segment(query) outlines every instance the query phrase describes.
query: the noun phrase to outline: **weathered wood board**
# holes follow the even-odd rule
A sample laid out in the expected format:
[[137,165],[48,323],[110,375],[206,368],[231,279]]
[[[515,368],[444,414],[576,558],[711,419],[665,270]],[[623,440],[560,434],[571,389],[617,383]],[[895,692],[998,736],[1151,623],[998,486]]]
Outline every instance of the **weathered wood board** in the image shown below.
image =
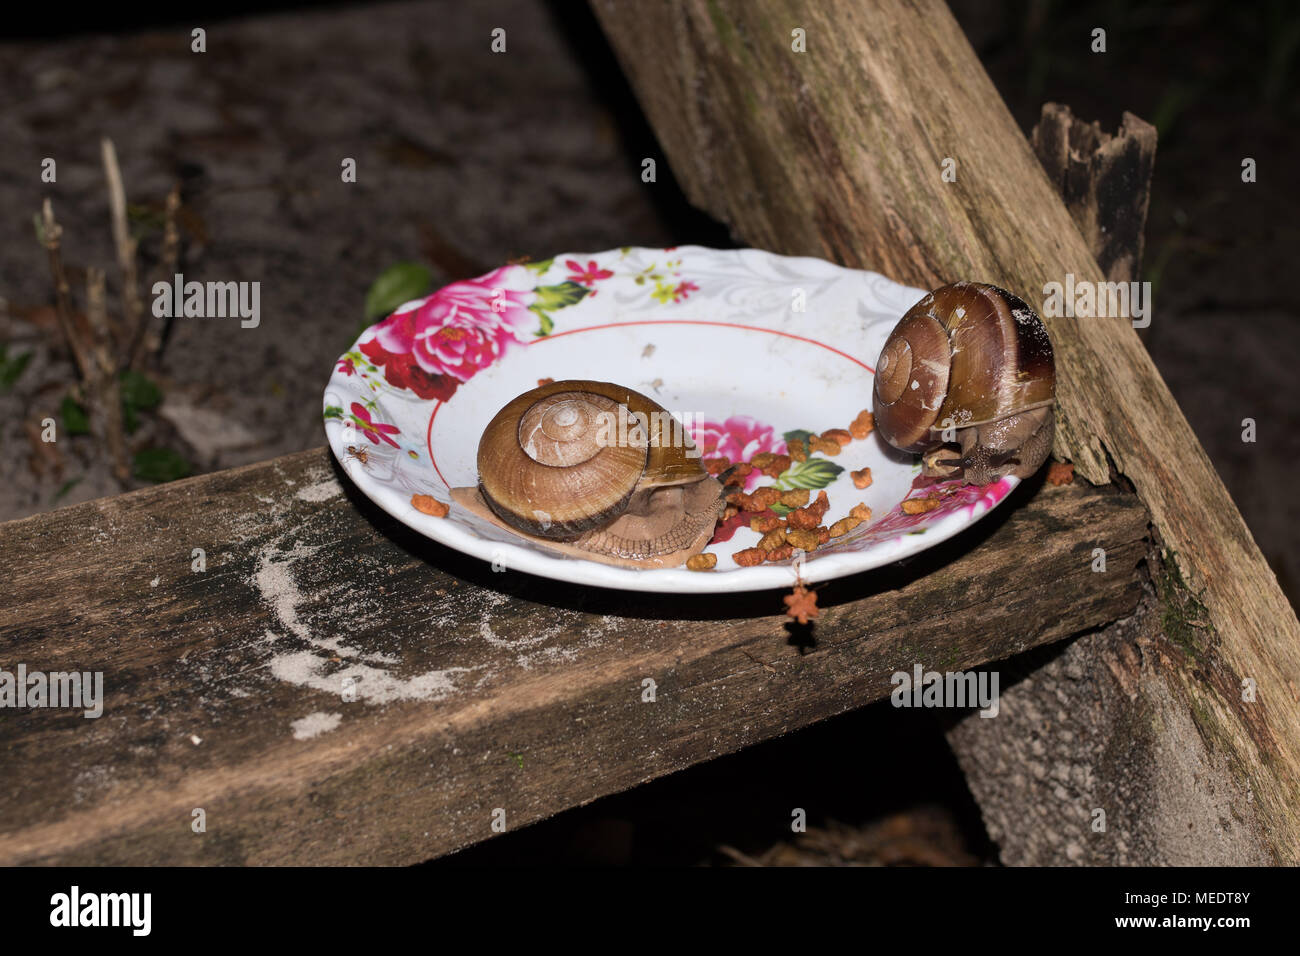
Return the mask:
[[[1129,614],[1141,590],[1136,567],[1148,550],[1147,515],[1135,498],[1115,490],[1025,485],[998,511],[962,535],[908,562],[821,586],[822,617],[811,630],[786,622],[778,593],[680,598],[580,588],[508,571],[499,572],[411,533],[359,496],[322,449],[79,505],[0,526],[0,669],[104,672],[103,716],[53,709],[0,710],[0,863],[404,863],[422,860],[492,837],[493,810],[502,808],[509,829],[889,695],[889,674],[914,667],[964,670]],[[1096,546],[1107,549],[1106,573],[1091,570]],[[205,570],[193,570],[194,548],[204,550]],[[192,830],[197,809],[204,811],[205,832]],[[346,678],[354,680],[355,700],[343,700]],[[655,681],[655,701],[644,701],[646,679]]]
[[[928,288],[963,278],[995,282],[1041,310],[1048,283],[1105,283],[1105,275],[951,13],[940,0],[839,0],[814,5],[783,0],[681,0],[672,3],[596,0],[592,3],[687,198],[725,223],[746,243],[785,254],[820,256]],[[1248,813],[1277,858],[1300,864],[1300,624],[1237,509],[1135,332],[1127,311],[1085,317],[1043,314],[1056,350],[1058,390],[1056,453],[1097,484],[1121,474],[1148,507],[1160,543],[1189,593],[1207,610],[1195,666],[1180,676],[1197,686],[1204,719],[1219,747],[1230,750],[1238,781],[1253,797]],[[1246,685],[1256,688],[1251,702],[1242,700]]]

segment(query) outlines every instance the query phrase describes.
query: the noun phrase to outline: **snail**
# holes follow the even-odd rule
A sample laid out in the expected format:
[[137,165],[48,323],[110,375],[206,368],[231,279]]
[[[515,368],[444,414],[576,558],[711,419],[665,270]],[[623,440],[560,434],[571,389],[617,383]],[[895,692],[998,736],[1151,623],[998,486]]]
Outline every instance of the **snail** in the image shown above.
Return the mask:
[[478,487],[452,489],[453,499],[495,524],[547,543],[566,553],[607,563],[639,567],[673,567],[705,547],[724,505],[722,485],[701,466],[698,451],[675,418],[654,401],[627,387],[596,381],[570,380],[548,383],[519,395],[497,412],[484,431],[477,450]]
[[877,363],[873,393],[875,425],[883,438],[897,449],[921,454],[925,475],[961,479],[981,486],[1009,474],[1024,478],[1033,474],[1045,461],[1053,446],[1055,375],[1053,351],[1044,323],[1022,299],[993,285],[960,281],[934,290],[908,310],[887,338]]

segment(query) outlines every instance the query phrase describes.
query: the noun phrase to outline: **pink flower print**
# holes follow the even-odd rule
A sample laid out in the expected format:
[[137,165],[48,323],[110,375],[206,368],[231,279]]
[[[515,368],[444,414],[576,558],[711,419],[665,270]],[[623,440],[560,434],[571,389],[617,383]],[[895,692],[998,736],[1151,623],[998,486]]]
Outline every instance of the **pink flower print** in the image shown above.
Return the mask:
[[689,281],[684,281],[676,286],[673,291],[673,302],[680,302],[688,298],[691,292],[695,291],[699,291],[699,286],[693,282]]
[[[699,448],[703,458],[727,457],[732,463],[748,462],[756,455],[763,452],[785,454],[787,450],[785,441],[777,437],[772,427],[747,416],[733,416],[721,423],[711,422],[696,422],[692,429],[692,439]],[[744,490],[749,491],[765,477],[756,469],[746,478]]]
[[572,271],[567,279],[593,289],[596,281],[607,279],[615,275],[612,271],[599,268],[596,260],[589,260],[585,270],[578,261],[570,259],[566,261],[565,266]]
[[528,308],[536,294],[531,288],[511,288],[511,282],[528,281],[527,269],[507,265],[479,278],[451,283],[407,310],[394,313],[377,326],[375,336],[361,347],[372,360],[386,365],[386,377],[395,387],[416,389],[417,393],[452,391],[439,383],[444,376],[459,382],[467,381],[478,371],[496,362],[512,342],[526,341],[527,329],[537,318]]
[[373,422],[369,410],[359,403],[353,401],[350,407],[351,417],[355,423],[372,443],[379,444],[381,440],[396,448],[399,445],[388,436],[399,433],[399,429],[395,425]]

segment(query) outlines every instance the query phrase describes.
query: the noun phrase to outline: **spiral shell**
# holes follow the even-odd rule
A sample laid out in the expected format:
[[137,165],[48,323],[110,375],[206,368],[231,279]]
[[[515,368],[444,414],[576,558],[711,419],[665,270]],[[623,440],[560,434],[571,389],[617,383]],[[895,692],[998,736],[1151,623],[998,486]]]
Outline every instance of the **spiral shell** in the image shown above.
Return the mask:
[[498,519],[518,531],[550,540],[568,542],[584,550],[628,560],[643,560],[685,549],[711,531],[722,506],[721,486],[703,469],[690,439],[667,411],[641,393],[615,384],[583,380],[552,382],[518,396],[499,411],[485,429],[477,453],[480,494]]
[[958,439],[966,453],[985,447],[996,434],[998,447],[991,450],[992,458],[1010,459],[1032,439],[1031,451],[1010,470],[1020,475],[1037,469],[1050,450],[1055,386],[1054,353],[1044,324],[1025,302],[1005,290],[983,283],[959,282],[932,291],[906,313],[889,336],[878,359],[873,393],[875,425],[890,445],[920,454],[937,444],[945,431],[963,433]]

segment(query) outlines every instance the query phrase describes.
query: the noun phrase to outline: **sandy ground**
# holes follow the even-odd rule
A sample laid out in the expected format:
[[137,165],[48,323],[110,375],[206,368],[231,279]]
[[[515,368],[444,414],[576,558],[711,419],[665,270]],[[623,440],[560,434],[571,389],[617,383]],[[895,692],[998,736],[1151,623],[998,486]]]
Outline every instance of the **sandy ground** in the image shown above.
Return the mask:
[[[138,436],[138,443],[172,443],[205,471],[263,459],[323,444],[319,397],[334,360],[358,332],[366,290],[384,268],[402,259],[432,265],[436,284],[487,271],[512,257],[636,244],[669,245],[670,234],[654,210],[653,186],[641,183],[639,163],[625,153],[615,119],[597,98],[557,22],[536,2],[478,4],[400,4],[213,24],[207,54],[191,54],[187,30],[0,46],[0,85],[8,92],[0,112],[0,269],[0,343],[34,356],[12,391],[0,395],[0,437],[11,452],[0,461],[0,520],[51,508],[64,481],[82,479],[56,502],[69,504],[116,491],[103,467],[92,465],[88,438],[59,441],[62,472],[37,474],[25,425],[53,414],[75,377],[68,357],[59,351],[44,251],[35,242],[31,216],[48,195],[65,230],[64,257],[73,266],[114,264],[107,199],[99,157],[99,136],[113,136],[131,203],[158,208],[176,178],[185,186],[185,273],[189,279],[261,282],[259,327],[242,329],[237,319],[178,319],[160,367],[168,425]],[[155,223],[141,238],[147,280],[156,281],[160,231]],[[43,186],[39,177],[44,156],[57,160],[57,183]],[[507,28],[507,53],[490,53],[490,30]],[[357,160],[357,182],[340,181],[344,156]]]

